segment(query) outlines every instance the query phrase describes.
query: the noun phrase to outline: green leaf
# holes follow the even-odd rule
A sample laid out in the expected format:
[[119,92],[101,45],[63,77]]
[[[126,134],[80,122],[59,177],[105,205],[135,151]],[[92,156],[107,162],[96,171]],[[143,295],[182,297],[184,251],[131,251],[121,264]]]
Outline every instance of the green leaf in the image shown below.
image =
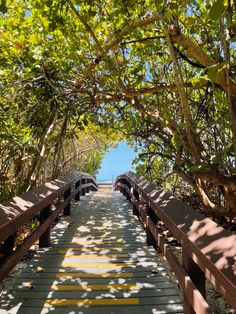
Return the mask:
[[188,26],[193,25],[195,21],[195,17],[193,16],[187,16],[185,19],[185,25]]
[[93,0],[85,0],[85,4],[89,5],[89,6],[93,5]]
[[0,10],[3,14],[7,12],[6,0],[0,0]]
[[203,170],[205,167],[205,165],[203,164],[196,164],[192,166],[188,169],[189,171],[190,172],[195,172]]
[[227,152],[227,154],[230,156],[234,156],[234,147],[233,143],[228,147]]
[[207,83],[208,79],[208,77],[206,76],[195,76],[191,81],[192,85],[196,87],[200,87],[205,85]]
[[215,154],[217,155],[212,155],[210,159],[210,163],[213,164],[220,164],[221,160],[222,159],[220,154]]
[[179,148],[182,143],[182,137],[177,133],[175,134],[174,135],[171,140],[172,143],[175,148]]
[[219,83],[220,81],[220,77],[221,73],[226,67],[226,65],[223,65],[220,69],[219,66],[215,64],[216,65],[214,65],[209,68],[208,69],[207,76],[212,82]]
[[53,0],[47,0],[45,4],[47,7],[51,7],[53,4]]
[[33,58],[37,60],[41,60],[42,58],[42,53],[43,53],[41,48],[38,46],[37,46],[33,49],[32,53],[33,51]]
[[219,83],[217,82],[219,82],[218,71],[219,67],[218,69],[218,64],[217,66],[216,64],[208,68],[207,76],[209,79],[210,80],[213,82]]
[[209,18],[212,20],[218,20],[221,16],[225,8],[224,1],[225,0],[216,0],[213,4],[209,12]]

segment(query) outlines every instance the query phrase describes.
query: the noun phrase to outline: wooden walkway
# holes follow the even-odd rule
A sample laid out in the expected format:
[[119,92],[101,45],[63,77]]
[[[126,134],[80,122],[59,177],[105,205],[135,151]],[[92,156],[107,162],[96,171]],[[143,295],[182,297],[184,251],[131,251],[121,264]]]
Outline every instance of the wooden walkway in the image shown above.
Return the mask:
[[161,256],[157,256],[154,249],[146,246],[146,236],[139,222],[132,214],[131,206],[119,192],[113,192],[108,187],[85,197],[81,197],[81,201],[72,208],[71,218],[63,218],[52,231],[53,244],[51,248],[39,250],[36,256],[31,260],[16,281],[12,290],[2,296],[0,313],[35,314],[39,313],[72,314],[109,314],[127,313],[131,314],[183,313],[182,299],[177,284],[172,281]]

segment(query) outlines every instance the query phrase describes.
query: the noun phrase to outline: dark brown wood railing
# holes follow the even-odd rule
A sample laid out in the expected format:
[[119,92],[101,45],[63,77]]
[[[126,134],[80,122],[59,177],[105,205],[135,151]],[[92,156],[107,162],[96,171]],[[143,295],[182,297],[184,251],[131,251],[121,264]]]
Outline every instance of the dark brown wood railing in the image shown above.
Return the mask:
[[[181,201],[176,199],[174,196],[151,183],[145,179],[131,172],[128,172],[118,177],[115,183],[115,189],[121,191],[133,205],[134,214],[137,214],[147,230],[147,240],[149,244],[157,244],[169,263],[172,270],[175,274],[184,295],[184,308],[185,314],[190,314],[194,313],[201,314],[209,313],[209,307],[206,301],[205,279],[207,278],[221,295],[223,295],[231,306],[236,310],[236,234],[226,230],[202,214],[194,210]],[[182,263],[179,262],[158,226],[159,226],[161,221],[182,246]]]
[[[70,204],[72,199],[79,200],[81,195],[88,193],[93,190],[97,190],[97,185],[94,180],[89,174],[79,172],[75,172],[68,175],[49,182],[44,185],[27,192],[20,196],[14,198],[7,202],[0,204],[0,251],[1,255],[0,266],[0,280],[1,282],[12,269],[28,251],[31,246],[39,239],[39,247],[46,247],[50,246],[50,230],[52,225],[61,213],[65,215],[70,215]],[[40,222],[38,227],[28,235],[25,239],[19,246],[15,248],[15,241],[19,228],[30,222],[36,215]]]

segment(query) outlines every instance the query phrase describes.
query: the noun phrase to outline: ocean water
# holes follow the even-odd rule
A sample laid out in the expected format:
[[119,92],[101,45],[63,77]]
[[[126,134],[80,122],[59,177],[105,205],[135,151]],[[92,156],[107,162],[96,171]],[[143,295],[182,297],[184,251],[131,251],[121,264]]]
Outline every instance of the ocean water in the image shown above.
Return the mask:
[[111,177],[110,179],[99,179],[98,178],[97,183],[113,183],[114,178],[113,181]]

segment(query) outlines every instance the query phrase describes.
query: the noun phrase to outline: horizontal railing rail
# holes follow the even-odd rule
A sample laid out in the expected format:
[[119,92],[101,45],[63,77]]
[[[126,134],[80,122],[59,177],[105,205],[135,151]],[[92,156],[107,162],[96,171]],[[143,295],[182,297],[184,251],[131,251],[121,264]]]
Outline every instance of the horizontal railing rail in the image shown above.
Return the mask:
[[[50,246],[50,230],[52,225],[61,213],[65,215],[70,215],[71,199],[80,200],[80,196],[93,191],[97,190],[97,185],[92,176],[88,174],[79,172],[74,172],[65,176],[49,182],[43,185],[14,198],[9,201],[0,204],[0,251],[1,255],[0,266],[0,283],[12,269],[28,251],[35,242],[39,239],[39,247],[46,247]],[[15,242],[18,230],[36,217],[39,219],[39,225],[23,241],[19,246],[15,247]]]
[[[149,181],[131,172],[118,176],[115,183],[115,189],[123,193],[126,197],[133,205],[133,213],[137,214],[147,231],[147,240],[149,244],[157,244],[160,249],[164,254],[172,269],[175,274],[184,295],[184,312],[187,314],[195,313],[200,314],[209,312],[209,307],[206,301],[205,279],[207,278],[220,294],[224,296],[228,303],[236,310],[236,234],[226,230],[202,214],[196,211],[181,201],[176,199],[173,195],[158,187]],[[182,247],[182,262],[180,263],[164,236],[159,227],[161,221],[165,226],[177,240]]]

